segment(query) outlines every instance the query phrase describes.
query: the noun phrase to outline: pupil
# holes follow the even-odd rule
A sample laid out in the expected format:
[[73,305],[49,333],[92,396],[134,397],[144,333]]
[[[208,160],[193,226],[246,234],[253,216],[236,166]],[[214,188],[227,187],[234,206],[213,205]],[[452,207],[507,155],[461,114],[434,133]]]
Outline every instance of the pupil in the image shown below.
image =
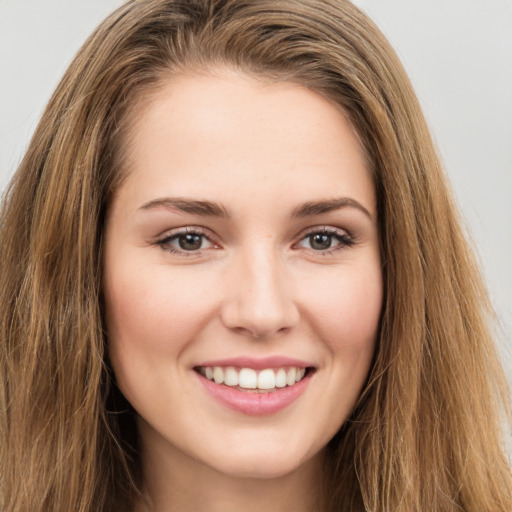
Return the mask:
[[331,235],[323,234],[315,234],[310,237],[311,248],[319,250],[324,250],[330,248],[331,244]]
[[195,234],[187,234],[179,237],[179,245],[181,249],[186,250],[195,250],[200,249],[201,245],[201,240],[202,236]]

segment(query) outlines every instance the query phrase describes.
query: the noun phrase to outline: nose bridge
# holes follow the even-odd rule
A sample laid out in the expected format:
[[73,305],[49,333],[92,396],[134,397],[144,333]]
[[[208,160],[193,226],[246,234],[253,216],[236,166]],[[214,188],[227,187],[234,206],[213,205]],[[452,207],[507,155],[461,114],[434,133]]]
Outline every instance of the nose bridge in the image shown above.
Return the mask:
[[224,322],[228,327],[240,330],[255,337],[266,337],[289,329],[298,322],[299,315],[291,293],[290,284],[287,280],[284,263],[270,243],[266,241],[252,246],[249,250],[241,251],[235,259],[231,273],[232,291],[223,311]]

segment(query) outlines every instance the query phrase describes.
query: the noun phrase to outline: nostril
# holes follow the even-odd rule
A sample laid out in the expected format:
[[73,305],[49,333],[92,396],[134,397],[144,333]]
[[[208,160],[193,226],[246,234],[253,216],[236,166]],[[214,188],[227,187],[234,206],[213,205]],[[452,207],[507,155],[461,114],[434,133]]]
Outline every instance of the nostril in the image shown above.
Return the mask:
[[[227,291],[228,295],[224,302],[220,313],[223,324],[231,330],[240,334],[249,335],[256,339],[265,339],[277,334],[282,335],[289,332],[299,323],[300,315],[294,300],[287,292],[287,287],[277,279],[270,281],[269,272],[261,272],[254,278],[254,271]],[[251,286],[247,285],[247,280],[256,282]]]
[[245,327],[238,326],[236,327],[228,327],[236,333],[244,336],[248,336],[257,340],[261,340],[263,341],[277,335],[283,335],[290,332],[291,328],[287,326],[276,329],[275,330],[267,326],[265,329],[264,326],[260,324],[261,325],[248,325]]

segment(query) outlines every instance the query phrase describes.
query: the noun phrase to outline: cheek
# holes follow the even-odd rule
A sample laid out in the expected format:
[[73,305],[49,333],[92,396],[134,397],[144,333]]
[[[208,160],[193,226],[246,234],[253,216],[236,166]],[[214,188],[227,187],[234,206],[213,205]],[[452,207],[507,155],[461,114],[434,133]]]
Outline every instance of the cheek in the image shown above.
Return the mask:
[[379,327],[379,323],[383,297],[382,277],[379,265],[370,265],[362,268],[345,269],[339,277],[327,281],[322,287],[316,288],[310,297],[310,318],[322,340],[333,354],[345,357],[371,359]]
[[161,388],[169,383],[160,381],[180,373],[179,362],[180,355],[195,337],[208,318],[213,308],[211,300],[200,292],[197,281],[170,274],[164,266],[153,267],[141,265],[113,269],[106,278],[104,286],[106,307],[106,318],[110,359],[119,385],[126,397],[135,406],[139,405],[137,399],[141,386],[149,390]]
[[107,310],[107,321],[109,336],[114,344],[124,344],[132,346],[141,345],[158,351],[175,350],[181,342],[190,338],[201,322],[211,304],[208,296],[200,291],[206,287],[200,285],[196,279],[192,280],[179,276],[171,275],[162,267],[155,270],[148,269],[141,265],[138,270],[130,269],[113,273],[105,286],[105,291]]

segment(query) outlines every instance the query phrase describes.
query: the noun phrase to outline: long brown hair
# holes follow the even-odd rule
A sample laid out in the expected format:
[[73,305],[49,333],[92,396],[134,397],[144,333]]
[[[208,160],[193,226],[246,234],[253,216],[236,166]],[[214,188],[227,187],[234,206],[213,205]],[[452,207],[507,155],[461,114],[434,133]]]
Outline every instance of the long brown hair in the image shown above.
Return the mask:
[[509,411],[508,391],[489,328],[492,316],[482,281],[460,227],[455,208],[421,110],[396,55],[374,24],[347,0],[131,0],[107,18],[86,43],[66,73],[48,105],[3,203],[0,232],[0,508],[6,512],[130,511],[141,483],[132,413],[116,389],[108,362],[102,303],[102,234],[109,198],[121,180],[130,144],[129,124],[145,96],[180,71],[231,67],[267,80],[292,80],[320,93],[342,108],[360,136],[377,189],[385,297],[380,336],[372,369],[358,405],[329,446],[326,486],[330,510],[490,512],[512,511],[511,471],[504,453],[500,413]]

